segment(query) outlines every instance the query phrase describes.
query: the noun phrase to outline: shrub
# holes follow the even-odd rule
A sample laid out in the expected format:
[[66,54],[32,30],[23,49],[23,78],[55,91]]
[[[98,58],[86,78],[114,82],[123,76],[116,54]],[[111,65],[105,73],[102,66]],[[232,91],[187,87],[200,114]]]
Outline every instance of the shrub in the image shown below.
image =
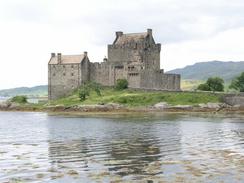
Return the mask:
[[224,91],[224,80],[222,78],[216,77],[212,77],[208,78],[207,82],[203,84],[200,84],[197,89],[199,90],[206,91]]
[[91,91],[95,91],[98,96],[101,96],[101,85],[95,82],[89,82],[85,84],[84,83],[84,87],[83,85],[78,91],[78,93],[80,100],[81,101],[87,100],[86,99],[86,97],[89,96]]
[[205,83],[201,84],[196,88],[199,90],[206,91],[210,91],[210,90],[209,86]]
[[81,89],[80,89],[78,93],[80,100],[80,101],[84,101],[85,100],[88,95],[89,97],[89,91],[87,89],[83,88]]
[[236,90],[237,90],[241,92],[244,92],[244,72],[242,72],[241,75],[233,79],[230,86],[228,87]]
[[19,103],[23,103],[21,104],[26,103],[27,103],[27,97],[25,96],[16,96],[14,97],[13,97],[9,100],[12,102]]
[[128,81],[125,79],[118,79],[116,82],[115,89],[119,90],[123,90],[128,88]]

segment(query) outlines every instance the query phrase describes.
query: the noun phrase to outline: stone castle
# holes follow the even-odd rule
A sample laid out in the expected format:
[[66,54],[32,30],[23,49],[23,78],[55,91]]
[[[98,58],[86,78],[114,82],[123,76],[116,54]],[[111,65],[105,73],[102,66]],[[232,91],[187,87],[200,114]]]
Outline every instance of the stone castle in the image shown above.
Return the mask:
[[48,66],[48,95],[50,100],[55,99],[70,94],[75,89],[79,87],[84,83],[90,81],[94,81],[104,86],[114,86],[117,80],[124,78],[128,80],[129,88],[163,90],[172,91],[176,91],[180,90],[180,75],[176,74],[166,74],[163,69],[160,69],[160,58],[161,44],[155,42],[152,34],[152,30],[148,28],[147,32],[139,33],[123,34],[123,32],[116,32],[116,37],[113,44],[108,45],[108,53],[106,58],[101,63],[95,62],[90,62],[87,52],[79,55],[65,55],[52,53]]

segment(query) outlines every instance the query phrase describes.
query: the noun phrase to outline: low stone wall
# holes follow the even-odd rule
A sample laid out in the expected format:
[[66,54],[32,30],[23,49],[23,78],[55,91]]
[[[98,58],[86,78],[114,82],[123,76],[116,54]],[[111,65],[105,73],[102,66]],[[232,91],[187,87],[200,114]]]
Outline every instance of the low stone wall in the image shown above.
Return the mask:
[[244,107],[244,93],[240,93],[236,94],[225,94],[223,97],[223,102],[224,102],[229,105],[234,106],[239,106]]

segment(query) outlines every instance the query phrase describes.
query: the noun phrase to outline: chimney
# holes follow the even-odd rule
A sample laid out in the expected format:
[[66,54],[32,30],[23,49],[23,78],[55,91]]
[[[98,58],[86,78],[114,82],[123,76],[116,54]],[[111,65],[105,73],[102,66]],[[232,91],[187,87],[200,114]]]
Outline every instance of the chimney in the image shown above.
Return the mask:
[[116,33],[116,37],[122,36],[123,34],[123,32],[121,31],[117,31]]
[[147,29],[147,33],[151,36],[152,36],[152,29]]
[[51,56],[52,58],[55,57],[55,53],[51,53]]
[[87,53],[88,55],[87,51],[84,51],[84,57],[87,57]]
[[57,53],[58,64],[61,64],[61,53]]

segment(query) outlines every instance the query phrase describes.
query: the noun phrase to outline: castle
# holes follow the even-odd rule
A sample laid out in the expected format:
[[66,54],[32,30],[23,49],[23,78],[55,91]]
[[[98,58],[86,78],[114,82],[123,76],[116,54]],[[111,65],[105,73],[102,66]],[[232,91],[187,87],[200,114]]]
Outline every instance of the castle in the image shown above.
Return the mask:
[[163,69],[160,69],[160,58],[161,44],[155,42],[152,34],[152,30],[148,28],[147,32],[125,34],[122,32],[116,32],[116,37],[113,44],[108,45],[108,57],[104,59],[102,63],[94,62],[90,62],[87,52],[79,55],[65,55],[52,53],[48,66],[48,96],[50,100],[59,98],[69,94],[84,83],[90,81],[94,81],[104,86],[114,86],[117,80],[124,78],[128,80],[129,88],[149,89],[173,91],[177,91],[180,90],[180,75],[176,74],[168,74],[164,73]]

